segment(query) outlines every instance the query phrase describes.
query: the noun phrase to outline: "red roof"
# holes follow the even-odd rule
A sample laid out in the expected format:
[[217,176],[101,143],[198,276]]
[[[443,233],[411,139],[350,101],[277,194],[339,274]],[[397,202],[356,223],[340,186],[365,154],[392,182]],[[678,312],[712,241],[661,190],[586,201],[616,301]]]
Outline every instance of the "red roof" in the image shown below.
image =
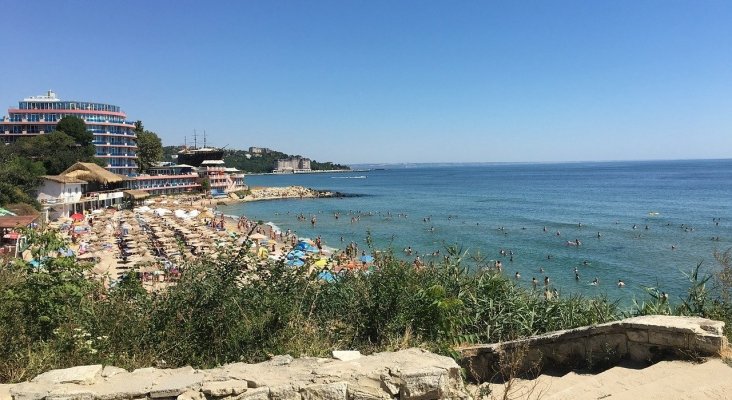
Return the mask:
[[7,228],[24,227],[30,224],[36,220],[40,216],[27,215],[22,216],[0,216],[0,228]]

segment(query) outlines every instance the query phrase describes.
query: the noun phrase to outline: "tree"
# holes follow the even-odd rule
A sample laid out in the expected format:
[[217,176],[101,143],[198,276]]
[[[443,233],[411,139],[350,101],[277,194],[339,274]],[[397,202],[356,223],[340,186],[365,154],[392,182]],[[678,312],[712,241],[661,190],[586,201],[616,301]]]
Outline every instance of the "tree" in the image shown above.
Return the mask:
[[44,134],[29,138],[23,138],[19,140],[14,144],[16,153],[19,157],[37,161],[42,163],[46,174],[52,175],[56,175],[62,172],[78,161],[89,162],[94,162],[93,151],[93,144],[92,147],[92,155],[89,155],[88,148],[78,146],[74,138],[61,131],[55,131],[48,134]]
[[58,123],[56,127],[56,131],[67,135],[72,138],[79,150],[75,151],[77,160],[75,161],[83,161],[87,162],[93,160],[95,153],[95,147],[93,142],[94,138],[93,134],[87,129],[85,122],[81,118],[74,116],[64,116]]
[[33,193],[37,188],[41,181],[41,176],[45,174],[45,170],[41,162],[16,156],[2,163],[2,168],[0,168],[0,182],[6,183],[16,186],[25,193]]
[[37,189],[41,181],[41,176],[45,174],[45,170],[41,162],[17,156],[18,155],[11,155],[8,157],[3,157],[0,161],[0,205],[4,205],[16,203],[24,203],[31,204],[38,209],[39,205],[34,197]]
[[210,182],[208,178],[205,178],[201,180],[201,187],[202,191],[206,194],[208,194],[211,188]]
[[86,147],[93,144],[94,137],[92,133],[88,131],[85,122],[81,118],[74,116],[66,116],[60,119],[55,129],[64,133],[72,137],[77,144],[82,147]]
[[139,173],[144,173],[157,162],[162,160],[163,154],[163,149],[161,139],[153,132],[145,130],[141,121],[137,121],[135,124],[135,131],[137,138],[137,144],[138,148],[137,152],[138,160],[137,159]]

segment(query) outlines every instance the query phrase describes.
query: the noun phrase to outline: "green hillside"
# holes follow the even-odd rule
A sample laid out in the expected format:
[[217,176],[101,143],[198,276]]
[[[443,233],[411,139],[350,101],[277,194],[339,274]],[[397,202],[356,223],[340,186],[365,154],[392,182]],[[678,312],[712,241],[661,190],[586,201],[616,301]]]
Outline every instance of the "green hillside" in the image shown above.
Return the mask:
[[[273,151],[263,154],[254,154],[250,155],[248,151],[244,150],[225,150],[224,157],[227,166],[234,167],[248,173],[270,173],[274,167],[276,160],[291,157],[303,157],[298,155],[290,155],[277,151]],[[349,166],[328,162],[319,162],[315,160],[311,160],[311,166],[312,170],[350,170]],[[180,146],[165,146],[163,149],[163,161],[174,161],[171,156],[177,153],[181,148]]]

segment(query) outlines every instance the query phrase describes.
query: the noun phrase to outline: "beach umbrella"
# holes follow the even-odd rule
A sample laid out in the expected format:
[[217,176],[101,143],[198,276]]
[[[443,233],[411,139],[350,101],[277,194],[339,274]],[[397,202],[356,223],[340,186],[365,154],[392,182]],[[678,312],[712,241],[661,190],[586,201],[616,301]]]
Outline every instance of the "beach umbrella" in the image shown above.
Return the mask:
[[308,248],[313,247],[302,241],[301,241],[297,243],[293,248],[298,250],[307,251]]
[[287,258],[290,259],[298,259],[305,258],[306,254],[303,251],[299,250],[293,250],[287,254]]
[[330,271],[326,271],[324,270],[318,274],[318,278],[327,282],[335,282],[335,277]]
[[304,261],[303,261],[299,259],[291,259],[286,262],[286,265],[291,266],[300,267],[304,265],[305,264]]
[[74,255],[74,251],[68,248],[61,248],[63,249],[59,249],[59,254],[60,256],[69,257]]
[[70,216],[70,218],[74,221],[81,221],[85,219],[85,218],[84,214],[80,213],[75,213]]
[[267,238],[266,236],[260,233],[255,233],[251,235],[250,234],[249,239],[254,240],[262,240]]
[[190,217],[186,211],[179,209],[178,209],[174,211],[174,215],[178,218],[185,219],[190,218]]
[[316,266],[320,267],[324,267],[327,263],[328,262],[327,258],[320,258],[313,264]]
[[360,260],[363,262],[370,263],[374,261],[374,257],[369,255],[364,255],[360,257]]

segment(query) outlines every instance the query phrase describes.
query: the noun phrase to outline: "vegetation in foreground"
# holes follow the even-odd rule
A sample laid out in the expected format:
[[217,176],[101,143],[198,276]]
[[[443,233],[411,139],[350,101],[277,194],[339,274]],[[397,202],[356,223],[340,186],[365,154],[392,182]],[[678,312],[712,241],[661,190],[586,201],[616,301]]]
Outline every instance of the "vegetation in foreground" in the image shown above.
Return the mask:
[[[555,330],[605,322],[628,315],[607,299],[576,296],[544,301],[543,290],[536,292],[520,288],[500,275],[483,269],[480,262],[451,249],[449,260],[417,270],[385,252],[376,259],[377,268],[369,274],[348,273],[328,282],[318,278],[318,271],[311,274],[276,263],[262,265],[248,256],[245,249],[217,260],[187,266],[179,284],[163,293],[147,293],[135,279],[125,279],[112,290],[87,277],[90,266],[78,263],[71,257],[46,257],[66,245],[52,232],[29,232],[32,258],[43,261],[39,269],[19,260],[4,260],[0,266],[0,382],[24,381],[46,370],[93,363],[115,365],[131,369],[144,366],[183,366],[208,367],[234,361],[258,362],[274,354],[324,356],[334,349],[358,349],[365,353],[417,346],[450,355],[456,345],[510,339]],[[717,289],[707,289],[708,280],[696,270],[687,301],[674,309],[659,297],[638,305],[629,314],[670,313],[707,316],[732,322],[729,300]]]

